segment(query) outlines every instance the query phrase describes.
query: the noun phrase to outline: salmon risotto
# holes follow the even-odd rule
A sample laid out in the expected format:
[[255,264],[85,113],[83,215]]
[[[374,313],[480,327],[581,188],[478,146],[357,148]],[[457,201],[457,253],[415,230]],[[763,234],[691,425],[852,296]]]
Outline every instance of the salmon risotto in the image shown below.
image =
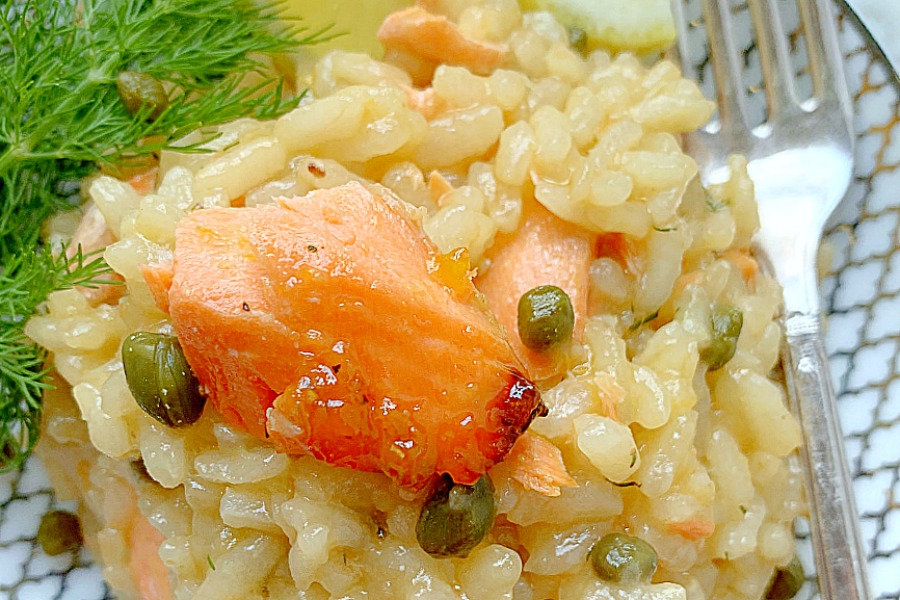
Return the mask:
[[27,326],[28,336],[52,352],[56,387],[45,394],[44,434],[38,450],[61,498],[78,499],[86,540],[118,598],[181,599],[678,600],[788,598],[797,590],[780,580],[794,560],[793,520],[805,511],[800,473],[792,457],[802,438],[778,378],[780,288],[760,269],[749,247],[759,219],[744,159],[731,158],[729,181],[704,190],[679,138],[707,122],[715,106],[672,64],[573,46],[570,32],[546,12],[522,12],[516,0],[424,0],[387,16],[378,32],[385,56],[331,50],[300,74],[310,87],[297,109],[273,121],[240,120],[184,138],[184,146],[203,142],[207,153],[164,151],[154,166],[128,180],[99,175],[85,185],[88,202],[77,225],[63,216],[51,222],[51,234],[99,250],[125,284],[55,292]]

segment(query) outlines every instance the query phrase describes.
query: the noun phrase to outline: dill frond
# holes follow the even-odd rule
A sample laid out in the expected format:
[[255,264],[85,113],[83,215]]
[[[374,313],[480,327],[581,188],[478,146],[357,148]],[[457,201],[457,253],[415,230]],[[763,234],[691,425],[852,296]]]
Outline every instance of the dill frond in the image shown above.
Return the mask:
[[[69,286],[99,284],[109,271],[100,257],[77,256],[70,261],[41,248],[40,235],[43,222],[54,213],[80,205],[78,182],[100,165],[132,165],[168,147],[174,140],[202,127],[214,126],[241,117],[273,118],[295,107],[298,100],[284,97],[280,80],[268,79],[250,89],[240,84],[248,73],[265,73],[259,55],[290,52],[300,44],[328,39],[328,31],[308,32],[277,17],[279,5],[271,0],[0,0],[0,267],[0,471],[17,467],[32,449],[39,433],[41,394],[45,386],[45,351],[26,338],[23,325],[50,292]],[[142,72],[161,81],[169,95],[168,107],[153,120],[146,111],[131,115],[118,95],[115,78],[124,70]]]
[[[298,100],[282,98],[280,82],[269,78],[250,90],[239,85],[249,72],[263,72],[257,55],[289,52],[298,45],[327,37],[323,30],[302,38],[296,25],[277,20],[277,4],[244,0],[0,0],[0,103],[0,205],[0,260],[17,248],[32,249],[44,216],[71,206],[53,192],[60,161],[78,165],[97,163],[126,164],[166,148],[174,139],[200,127],[216,125],[244,116],[269,118],[292,109]],[[172,89],[169,108],[152,121],[130,114],[120,100],[116,86],[117,75],[124,70],[144,72]]]
[[98,285],[116,283],[108,277],[114,273],[98,253],[84,255],[79,248],[72,258],[67,258],[65,251],[55,255],[47,250],[17,254],[5,263],[0,274],[0,372],[0,472],[18,468],[31,451],[39,436],[42,392],[47,386],[45,379],[46,350],[27,338],[23,330],[24,324],[50,292],[77,286],[93,287]]

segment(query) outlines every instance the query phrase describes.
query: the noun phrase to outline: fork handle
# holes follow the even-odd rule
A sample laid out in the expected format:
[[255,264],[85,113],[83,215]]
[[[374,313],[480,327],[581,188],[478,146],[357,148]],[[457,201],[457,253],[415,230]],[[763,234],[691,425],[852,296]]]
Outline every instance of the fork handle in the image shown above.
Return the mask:
[[843,442],[829,368],[821,337],[821,318],[819,313],[791,313],[785,319],[787,350],[786,363],[789,389],[792,393],[792,408],[801,423],[805,440],[803,454],[807,463],[806,474],[811,525],[821,598],[835,600],[867,600],[871,598],[866,570],[866,558],[862,548],[851,480],[843,450]]

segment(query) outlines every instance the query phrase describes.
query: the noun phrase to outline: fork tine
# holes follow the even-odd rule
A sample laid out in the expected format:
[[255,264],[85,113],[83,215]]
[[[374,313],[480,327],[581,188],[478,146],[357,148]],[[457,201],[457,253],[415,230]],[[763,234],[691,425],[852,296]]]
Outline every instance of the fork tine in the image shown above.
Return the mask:
[[728,0],[703,0],[702,4],[708,39],[708,44],[716,85],[719,110],[719,119],[723,128],[740,129],[747,129],[747,116],[744,86],[742,79],[742,70],[738,61],[739,52],[736,47],[730,15],[730,8]]
[[749,0],[748,4],[756,34],[756,40],[764,82],[770,120],[786,107],[795,103],[796,94],[794,87],[785,33],[781,23],[781,17],[775,0]]
[[849,117],[852,113],[852,105],[843,69],[843,59],[840,51],[835,23],[830,11],[830,3],[826,0],[798,0],[803,27],[813,85],[814,96],[823,102],[831,98],[838,100],[845,115]]
[[694,69],[694,64],[693,59],[690,53],[690,44],[688,40],[689,32],[689,27],[687,18],[685,14],[684,0],[672,0],[672,6],[673,16],[676,27],[678,54],[682,68],[682,72],[686,77],[690,77]]

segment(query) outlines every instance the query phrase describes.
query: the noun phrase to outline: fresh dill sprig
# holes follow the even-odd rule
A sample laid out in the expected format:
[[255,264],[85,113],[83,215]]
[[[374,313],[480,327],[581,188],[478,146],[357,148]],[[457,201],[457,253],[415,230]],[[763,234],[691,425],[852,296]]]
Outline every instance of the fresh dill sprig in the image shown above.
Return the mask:
[[[297,99],[283,99],[281,85],[270,79],[248,89],[239,85],[245,74],[264,70],[258,54],[284,53],[297,46],[299,31],[277,19],[277,6],[271,3],[235,0],[0,0],[0,141],[0,259],[21,248],[32,247],[45,215],[71,206],[71,200],[53,193],[53,183],[70,168],[83,169],[86,164],[127,164],[168,147],[173,140],[200,127],[224,123],[243,116],[272,117],[294,108]],[[150,75],[170,90],[169,108],[152,120],[130,114],[121,100],[115,83],[119,74],[126,70]],[[317,32],[298,42],[315,41],[324,34]]]
[[[0,471],[18,467],[30,451],[38,436],[46,354],[23,334],[24,323],[51,291],[76,285],[93,285],[109,273],[101,258],[77,255],[72,261],[41,248],[41,226],[48,216],[80,204],[79,181],[102,165],[110,168],[140,164],[191,131],[245,117],[272,118],[295,107],[298,100],[284,97],[281,80],[268,77],[260,55],[290,52],[300,44],[327,39],[326,30],[309,34],[278,17],[279,4],[266,0],[0,0],[0,312]],[[160,81],[167,96],[167,107],[151,119],[149,107],[132,114],[121,100],[115,81],[124,70],[139,73]],[[243,82],[249,73],[257,73],[258,84],[247,87]],[[204,140],[180,151],[198,151]]]
[[635,319],[628,328],[626,333],[629,334],[633,333],[639,330],[640,328],[656,319],[659,315],[659,310],[657,310],[652,313],[647,315],[640,319]]
[[713,213],[717,213],[724,209],[727,205],[727,203],[714,199],[711,195],[707,193],[706,198],[706,206],[708,211]]
[[17,468],[31,451],[39,436],[42,392],[47,386],[44,380],[46,351],[26,337],[23,330],[24,323],[51,291],[79,286],[94,287],[98,285],[115,283],[108,277],[114,273],[97,253],[84,255],[79,248],[70,259],[65,252],[54,253],[45,249],[29,253],[23,252],[6,261],[0,276],[0,376],[0,471]]

